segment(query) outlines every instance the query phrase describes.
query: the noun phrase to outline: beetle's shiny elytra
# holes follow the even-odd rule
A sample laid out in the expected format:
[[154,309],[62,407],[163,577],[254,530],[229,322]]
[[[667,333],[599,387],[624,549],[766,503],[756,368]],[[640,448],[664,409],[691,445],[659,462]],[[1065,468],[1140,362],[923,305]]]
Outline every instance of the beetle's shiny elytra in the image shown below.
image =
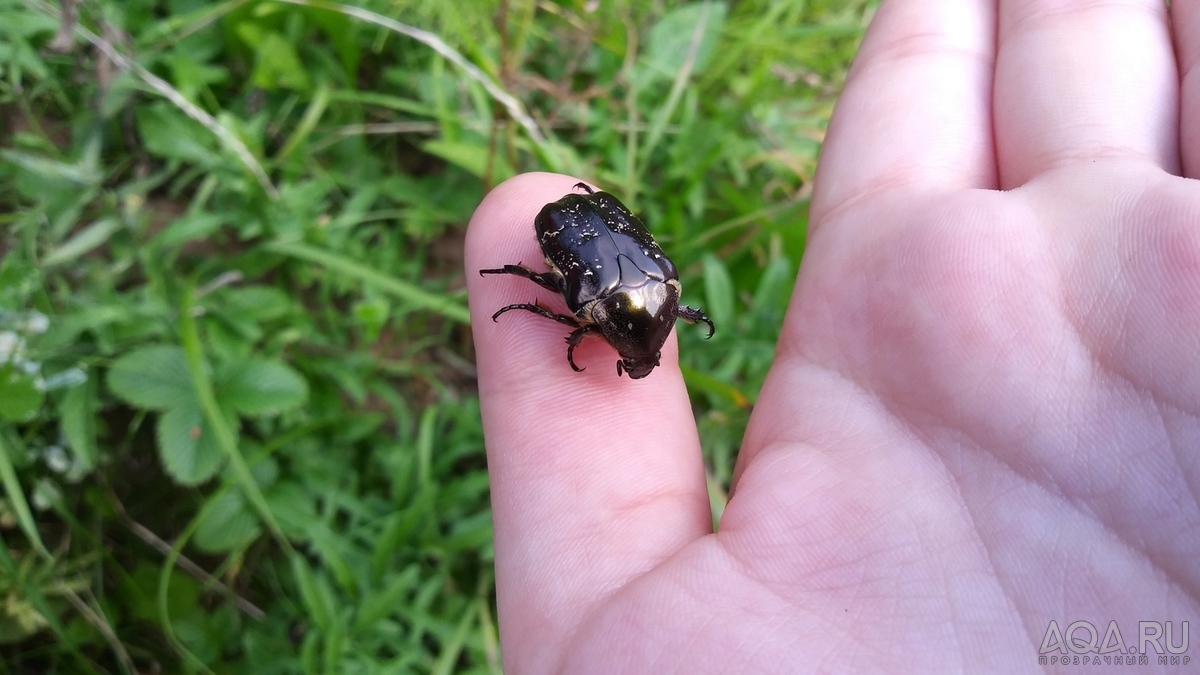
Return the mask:
[[508,274],[524,277],[562,296],[573,315],[557,314],[535,302],[507,305],[493,314],[493,322],[506,311],[522,309],[575,328],[567,338],[567,361],[573,370],[582,371],[573,361],[573,351],[588,334],[599,333],[618,353],[617,374],[627,373],[632,380],[646,377],[659,363],[660,351],[678,317],[690,323],[706,322],[711,338],[716,328],[701,310],[679,305],[681,287],[676,269],[638,218],[611,194],[595,191],[583,183],[575,185],[587,194],[572,193],[543,207],[535,221],[535,232],[550,271],[537,273],[521,264],[481,270],[479,274]]

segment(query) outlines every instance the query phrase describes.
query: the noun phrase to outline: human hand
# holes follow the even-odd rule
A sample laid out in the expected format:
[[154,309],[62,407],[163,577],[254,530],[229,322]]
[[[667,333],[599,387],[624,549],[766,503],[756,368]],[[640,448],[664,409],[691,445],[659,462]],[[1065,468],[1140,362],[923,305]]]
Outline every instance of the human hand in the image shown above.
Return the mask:
[[493,498],[499,618],[505,665],[511,673],[585,672],[1013,671],[1033,669],[1049,622],[1117,623],[1133,647],[1139,620],[1194,622],[1200,610],[1200,181],[1200,3],[1175,0],[1168,16],[1161,0],[885,0],[861,48],[824,145],[811,211],[810,240],[771,373],[757,401],[718,534],[712,533],[699,444],[672,337],[664,348],[661,366],[645,381],[618,378],[608,366],[616,356],[601,340],[587,340],[575,355],[590,371],[577,375],[564,364],[563,327],[535,316],[488,319],[501,305],[546,295],[524,279],[476,276],[477,269],[541,258],[531,231],[537,209],[569,192],[577,178],[545,174],[517,176],[490,193],[472,219],[465,255]]

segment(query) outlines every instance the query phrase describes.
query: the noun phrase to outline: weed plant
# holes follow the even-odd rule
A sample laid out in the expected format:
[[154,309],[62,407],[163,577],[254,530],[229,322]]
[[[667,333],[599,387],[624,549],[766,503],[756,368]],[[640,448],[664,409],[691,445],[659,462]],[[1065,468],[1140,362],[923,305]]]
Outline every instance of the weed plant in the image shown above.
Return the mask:
[[404,673],[499,672],[488,488],[461,262],[464,226],[487,189],[521,170],[555,170],[596,181],[640,213],[680,267],[685,287],[721,328],[709,344],[695,331],[680,332],[685,378],[692,394],[718,515],[745,423],[767,369],[804,244],[808,194],[818,149],[834,99],[869,14],[869,0],[626,1],[556,0],[358,0],[354,7],[319,0],[0,0],[0,660],[0,673]]

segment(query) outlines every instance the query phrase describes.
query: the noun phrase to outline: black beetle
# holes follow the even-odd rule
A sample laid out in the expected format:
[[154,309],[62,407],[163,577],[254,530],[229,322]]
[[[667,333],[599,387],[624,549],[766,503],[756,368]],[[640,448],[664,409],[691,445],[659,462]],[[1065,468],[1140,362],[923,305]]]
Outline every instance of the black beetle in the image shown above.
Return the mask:
[[550,271],[539,274],[521,264],[481,270],[480,274],[510,274],[526,278],[562,296],[574,316],[556,314],[537,303],[512,304],[499,309],[492,317],[493,321],[509,310],[522,309],[575,328],[567,338],[567,361],[575,372],[585,370],[574,364],[573,349],[589,334],[598,333],[621,355],[616,365],[619,377],[625,371],[632,380],[646,377],[659,363],[660,351],[678,317],[690,323],[701,321],[708,325],[710,338],[716,330],[712,322],[701,310],[679,305],[681,287],[676,269],[644,226],[615,196],[577,183],[587,194],[570,194],[544,206],[535,220],[535,231]]

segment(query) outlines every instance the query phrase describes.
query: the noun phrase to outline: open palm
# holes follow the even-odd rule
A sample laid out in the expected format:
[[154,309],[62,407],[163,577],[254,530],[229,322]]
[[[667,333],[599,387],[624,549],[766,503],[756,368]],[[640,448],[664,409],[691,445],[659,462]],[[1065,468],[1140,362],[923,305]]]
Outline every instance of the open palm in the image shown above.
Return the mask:
[[771,373],[757,402],[719,533],[712,533],[698,439],[671,338],[658,370],[641,382],[617,377],[607,365],[616,355],[598,339],[581,345],[576,358],[597,366],[577,375],[563,363],[562,327],[531,315],[491,324],[494,309],[539,294],[525,279],[475,276],[479,268],[541,259],[530,231],[537,208],[569,192],[577,178],[545,174],[519,176],[492,191],[472,219],[466,254],[495,517],[497,588],[505,666],[513,673],[584,672],[1013,671],[1034,669],[1048,624],[1087,620],[1101,631],[1116,620],[1129,647],[1137,647],[1138,621],[1182,624],[1200,614],[1200,180],[1200,3],[1156,0],[885,0],[857,58],[825,142],[812,205],[810,240]]

